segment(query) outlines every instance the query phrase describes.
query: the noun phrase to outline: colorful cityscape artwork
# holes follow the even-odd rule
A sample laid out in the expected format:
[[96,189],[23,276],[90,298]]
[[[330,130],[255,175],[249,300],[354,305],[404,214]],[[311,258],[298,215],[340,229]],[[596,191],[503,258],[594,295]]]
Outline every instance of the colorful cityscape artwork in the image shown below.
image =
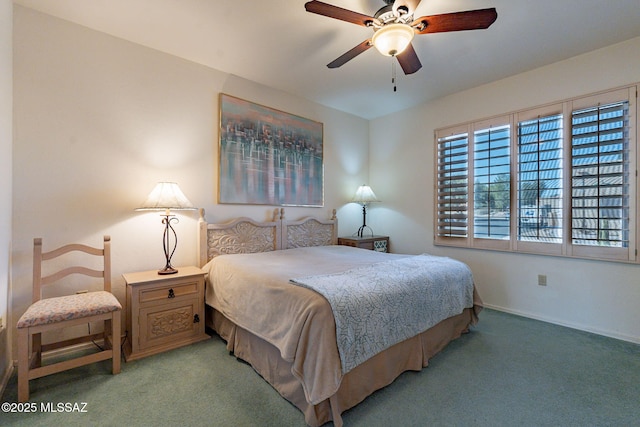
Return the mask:
[[219,166],[219,203],[238,204],[252,204],[286,206],[323,206],[323,127],[321,123],[224,94],[220,94]]

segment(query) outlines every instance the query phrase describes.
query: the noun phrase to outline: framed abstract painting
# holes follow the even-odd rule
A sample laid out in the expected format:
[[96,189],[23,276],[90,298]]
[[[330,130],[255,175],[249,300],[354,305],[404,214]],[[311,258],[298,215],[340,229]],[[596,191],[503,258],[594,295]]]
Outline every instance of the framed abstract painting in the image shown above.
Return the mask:
[[286,206],[305,206],[320,207],[324,204],[323,133],[323,124],[298,116],[247,101],[225,94],[220,94],[219,163],[219,181],[218,202],[228,204],[252,204]]

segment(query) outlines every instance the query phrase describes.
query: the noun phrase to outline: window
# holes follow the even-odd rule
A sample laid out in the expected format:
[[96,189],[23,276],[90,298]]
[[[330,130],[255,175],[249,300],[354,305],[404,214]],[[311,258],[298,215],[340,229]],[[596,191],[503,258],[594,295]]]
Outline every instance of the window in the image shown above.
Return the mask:
[[632,130],[637,128],[636,110],[631,101],[635,101],[635,96],[626,96],[625,91],[617,91],[599,99],[589,98],[574,103],[571,115],[571,134],[570,138],[571,156],[571,224],[570,245],[574,255],[596,257],[610,259],[623,259],[634,260],[636,256],[636,240],[632,231],[632,225],[635,221],[636,212],[631,210],[631,206],[636,206],[635,180],[637,164],[632,154],[636,152],[635,143],[635,134]]
[[499,125],[479,129],[474,132],[474,166],[473,170],[474,182],[474,238],[509,240],[510,233],[510,125]]
[[436,131],[437,171],[435,244],[626,261],[636,261],[636,179],[637,156],[635,131],[638,121],[635,108],[636,86],[515,113],[506,116]]
[[437,190],[437,234],[442,237],[451,238],[467,238],[468,231],[468,134],[464,132],[441,137],[438,141]]
[[518,165],[517,214],[518,240],[531,242],[562,243],[562,199],[563,195],[562,180],[562,137],[563,128],[562,113],[557,113],[518,122]]

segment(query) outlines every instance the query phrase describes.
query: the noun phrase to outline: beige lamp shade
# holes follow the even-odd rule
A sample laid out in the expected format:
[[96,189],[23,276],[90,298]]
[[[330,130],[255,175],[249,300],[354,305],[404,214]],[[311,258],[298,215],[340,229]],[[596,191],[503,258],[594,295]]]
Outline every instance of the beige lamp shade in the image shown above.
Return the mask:
[[182,192],[176,182],[158,182],[147,198],[137,210],[193,210],[197,209],[193,205]]
[[371,188],[367,185],[362,185],[358,187],[358,188],[354,196],[352,201],[360,204],[364,206],[372,202],[379,202],[375,194]]

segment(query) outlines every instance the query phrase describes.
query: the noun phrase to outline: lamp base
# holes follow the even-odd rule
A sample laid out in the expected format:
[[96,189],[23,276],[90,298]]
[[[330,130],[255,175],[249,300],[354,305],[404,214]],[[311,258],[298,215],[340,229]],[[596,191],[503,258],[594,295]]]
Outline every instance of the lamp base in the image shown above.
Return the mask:
[[373,236],[373,231],[366,223],[366,204],[363,204],[363,211],[362,209],[363,215],[363,222],[362,226],[358,229],[357,234],[358,237],[360,238],[364,237],[364,233],[367,228],[371,233],[371,236]]
[[174,268],[169,266],[170,267],[164,267],[163,269],[159,270],[158,269],[158,274],[161,275],[167,275],[174,274],[178,272],[178,270]]
[[361,238],[365,237],[364,235],[366,230],[368,229],[371,234],[371,237],[373,237],[373,231],[369,226],[363,225],[358,229],[357,234],[356,232],[357,237]]
[[[167,208],[167,213],[162,217],[164,217],[162,221],[165,226],[165,229],[163,235],[163,248],[165,256],[166,262],[165,267],[159,270],[158,273],[160,275],[167,275],[174,274],[179,271],[171,266],[171,258],[177,246],[177,235],[174,229],[171,224],[173,221],[178,222],[178,219],[174,216],[169,214],[169,210]],[[173,234],[174,240],[173,248],[171,250],[170,243],[170,235]]]

